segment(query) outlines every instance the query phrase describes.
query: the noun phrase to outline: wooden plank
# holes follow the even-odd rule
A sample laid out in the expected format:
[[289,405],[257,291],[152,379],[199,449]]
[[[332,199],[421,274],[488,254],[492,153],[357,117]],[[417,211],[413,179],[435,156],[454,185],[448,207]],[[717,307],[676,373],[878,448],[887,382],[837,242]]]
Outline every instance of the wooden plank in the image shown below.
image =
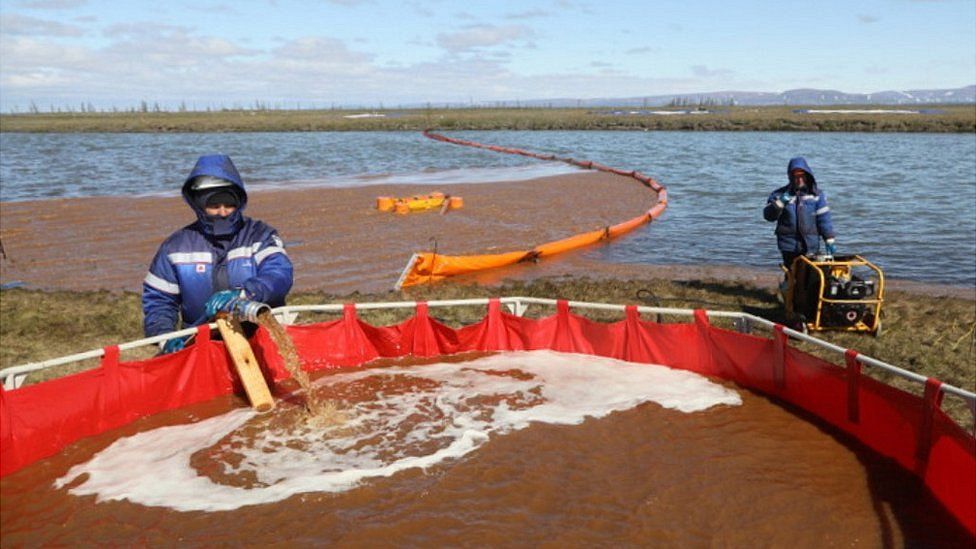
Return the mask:
[[274,408],[275,404],[253,352],[243,332],[240,322],[235,319],[227,317],[219,317],[216,321],[226,348],[235,366],[253,408],[260,413],[268,412]]

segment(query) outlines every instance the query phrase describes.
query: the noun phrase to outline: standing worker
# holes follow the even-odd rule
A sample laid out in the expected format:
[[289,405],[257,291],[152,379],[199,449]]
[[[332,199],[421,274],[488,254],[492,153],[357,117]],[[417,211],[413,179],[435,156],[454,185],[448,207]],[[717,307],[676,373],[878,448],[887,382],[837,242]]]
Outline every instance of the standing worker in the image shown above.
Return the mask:
[[[184,328],[199,325],[209,321],[218,311],[226,311],[238,299],[254,300],[275,307],[283,305],[293,282],[293,269],[277,231],[266,223],[243,216],[248,199],[242,179],[230,158],[225,155],[201,156],[182,187],[182,195],[197,217],[197,221],[175,232],[162,243],[153,260],[143,285],[144,334],[149,337],[177,330],[180,318]],[[164,342],[163,353],[170,353],[183,349],[188,338],[174,338]]]
[[835,252],[835,235],[832,224],[830,211],[825,193],[819,189],[812,171],[803,157],[794,157],[789,162],[787,172],[789,180],[788,184],[775,190],[770,194],[763,212],[765,220],[777,223],[775,231],[778,247],[782,255],[784,268],[790,269],[794,259],[801,255],[813,256],[819,251],[819,239],[824,238],[827,255],[833,256]]

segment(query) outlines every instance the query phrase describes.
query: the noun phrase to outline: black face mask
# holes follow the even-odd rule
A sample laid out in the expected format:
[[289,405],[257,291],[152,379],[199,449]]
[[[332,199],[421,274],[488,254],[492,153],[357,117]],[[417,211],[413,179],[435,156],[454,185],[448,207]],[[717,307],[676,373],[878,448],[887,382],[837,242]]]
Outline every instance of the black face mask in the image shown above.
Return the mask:
[[219,237],[233,235],[237,229],[237,218],[239,218],[238,212],[236,209],[235,212],[225,217],[213,215],[204,215],[204,217],[208,223],[212,226],[214,236]]

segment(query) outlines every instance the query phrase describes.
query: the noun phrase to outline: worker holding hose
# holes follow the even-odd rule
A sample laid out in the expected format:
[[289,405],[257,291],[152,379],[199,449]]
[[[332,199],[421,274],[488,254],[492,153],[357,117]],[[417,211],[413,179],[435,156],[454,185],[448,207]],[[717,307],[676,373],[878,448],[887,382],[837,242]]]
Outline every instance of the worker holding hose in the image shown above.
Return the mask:
[[794,259],[801,255],[814,256],[819,250],[821,237],[825,242],[825,252],[831,256],[835,253],[835,235],[825,193],[819,189],[812,171],[803,157],[796,157],[789,160],[787,172],[789,180],[788,184],[775,190],[769,195],[764,211],[764,218],[768,221],[777,223],[775,231],[778,247],[782,255],[784,268],[790,269]]
[[[205,324],[219,312],[228,310],[240,299],[262,302],[274,307],[283,305],[293,282],[293,269],[282,242],[274,227],[242,215],[248,201],[243,181],[231,159],[225,155],[201,156],[182,186],[182,196],[197,216],[197,221],[176,231],[162,243],[153,260],[143,284],[144,334],[149,337],[177,330],[181,319],[183,328]],[[163,343],[163,353],[170,353],[182,349],[188,338],[172,338]]]

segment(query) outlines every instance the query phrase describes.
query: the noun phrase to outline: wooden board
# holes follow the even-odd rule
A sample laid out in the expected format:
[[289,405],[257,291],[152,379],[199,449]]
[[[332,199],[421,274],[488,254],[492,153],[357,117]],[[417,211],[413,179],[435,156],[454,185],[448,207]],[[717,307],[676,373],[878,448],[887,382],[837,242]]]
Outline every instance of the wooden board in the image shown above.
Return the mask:
[[275,405],[258,363],[238,321],[231,318],[223,317],[216,320],[217,325],[229,354],[241,380],[253,408],[260,413],[271,411]]

